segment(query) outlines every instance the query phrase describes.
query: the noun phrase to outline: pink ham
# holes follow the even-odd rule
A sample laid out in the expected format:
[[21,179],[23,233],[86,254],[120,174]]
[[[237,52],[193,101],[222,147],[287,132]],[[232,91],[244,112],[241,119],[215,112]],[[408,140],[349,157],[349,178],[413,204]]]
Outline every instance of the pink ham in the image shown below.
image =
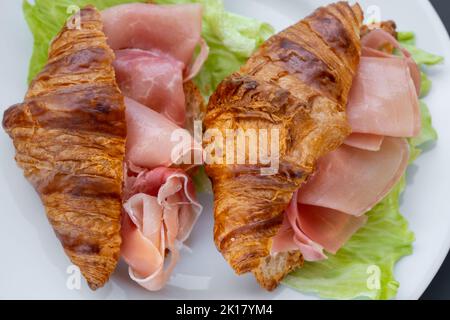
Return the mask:
[[327,251],[334,254],[350,239],[352,235],[367,223],[367,216],[355,217],[332,209],[314,206],[311,206],[299,204],[298,209],[299,214],[296,218],[297,223],[301,229],[308,237],[321,246]]
[[126,4],[119,5],[103,11],[102,18],[104,25],[104,31],[108,38],[108,43],[113,50],[130,49],[140,49],[153,51],[171,55],[175,59],[181,62],[186,66],[190,66],[194,53],[195,49],[201,40],[202,20],[202,8],[200,4],[166,5],[158,5],[139,3]]
[[[164,168],[158,168],[151,171],[143,171],[128,184],[129,192],[128,196],[134,193],[130,198],[126,197],[124,207],[125,213],[122,224],[122,235],[123,241],[121,251],[123,257],[129,266],[130,277],[140,285],[151,291],[160,290],[167,282],[179,258],[179,249],[190,234],[195,223],[201,212],[202,207],[195,199],[194,189],[191,181],[185,173],[179,170]],[[168,258],[170,262],[165,263],[167,250],[170,254]]]
[[379,50],[379,49],[388,44],[391,45],[402,53],[404,59],[407,63],[410,73],[410,74],[415,86],[417,95],[418,96],[420,95],[421,85],[421,74],[419,66],[417,65],[409,51],[402,47],[398,41],[392,35],[385,31],[381,29],[376,29],[364,36],[361,40],[363,47],[363,55],[367,56],[388,57],[397,57],[389,54]]
[[138,49],[117,50],[114,66],[118,83],[124,95],[129,97],[163,115],[170,120],[178,125],[183,126],[185,122],[185,96],[183,88],[183,71],[184,65],[180,62],[167,55]]
[[283,225],[273,241],[272,253],[300,250],[306,261],[316,261],[326,259],[322,249],[334,254],[350,239],[350,237],[366,223],[367,218],[364,214],[383,198],[401,178],[407,167],[409,156],[409,146],[405,139],[397,138],[385,138],[379,151],[377,152],[363,150],[343,145],[336,151],[320,159],[316,174],[299,190],[295,193],[290,205],[286,211]]
[[286,213],[285,219],[279,232],[273,240],[272,253],[300,250],[303,256],[306,261],[318,261],[326,259],[323,249],[334,254],[349,240],[351,236],[367,222],[367,216],[355,217],[331,209],[325,208],[298,204],[296,193]]
[[126,160],[129,165],[136,167],[151,169],[161,166],[169,167],[173,164],[195,164],[202,161],[202,147],[197,143],[193,139],[188,131],[179,127],[160,114],[146,107],[131,99],[125,98],[126,107],[127,131],[128,129]]
[[379,151],[383,142],[384,138],[384,136],[374,135],[370,134],[352,133],[351,135],[347,137],[343,144],[345,144],[352,147],[370,151]]
[[[347,108],[348,119],[354,133],[361,133],[381,136],[402,137],[414,137],[420,133],[421,125],[421,118],[418,97],[420,93],[420,70],[408,51],[402,48],[396,39],[386,32],[379,29],[371,32],[362,39],[363,51],[359,69],[354,81]],[[393,55],[377,50],[388,44],[402,52],[403,57]],[[350,138],[352,143],[348,143],[359,148],[354,139]],[[371,149],[372,145],[368,144],[365,149]]]
[[388,136],[395,137],[414,137],[420,133],[421,121],[419,101],[416,92],[406,61],[398,58],[384,58],[362,57],[358,73],[354,81],[347,108],[348,120],[352,128],[353,132]]
[[294,250],[300,250],[303,256],[306,261],[318,261],[326,259],[326,257],[321,246],[306,235],[303,231],[300,224],[300,218],[302,214],[297,207],[299,207],[296,200],[297,196],[297,192],[293,195],[293,199],[285,213],[285,217],[282,225],[277,235],[273,238],[272,249],[272,254]]
[[[179,258],[179,249],[188,237],[202,209],[196,200],[193,185],[188,175],[180,169],[168,168],[177,165],[184,165],[185,170],[202,162],[202,149],[200,144],[195,142],[188,131],[184,129],[186,115],[185,104],[184,83],[197,75],[208,55],[208,48],[201,36],[202,10],[199,4],[161,6],[149,4],[133,3],[114,7],[104,11],[102,16],[109,45],[116,51],[115,71],[119,85],[125,96],[127,125],[128,130],[125,168],[126,172],[123,195],[125,200],[122,227],[122,254],[129,266],[130,277],[142,286],[151,291],[160,290],[167,282]],[[200,49],[194,60],[194,52],[199,45]]]
[[409,158],[409,145],[405,139],[385,137],[380,151],[374,152],[358,149],[343,145],[336,151],[329,154],[320,160],[316,174],[312,176],[306,185],[301,188],[298,198],[298,203],[328,208],[355,216],[360,216],[368,211],[386,195],[405,173]]

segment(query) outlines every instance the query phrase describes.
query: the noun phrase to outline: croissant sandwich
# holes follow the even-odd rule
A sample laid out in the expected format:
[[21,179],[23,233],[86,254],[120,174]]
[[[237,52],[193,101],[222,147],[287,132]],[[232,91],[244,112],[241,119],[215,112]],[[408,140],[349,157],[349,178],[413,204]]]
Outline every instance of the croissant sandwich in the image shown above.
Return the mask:
[[[165,285],[178,259],[180,244],[187,239],[203,207],[197,202],[189,173],[174,163],[171,153],[175,143],[170,139],[173,132],[180,131],[191,138],[188,125],[204,108],[203,99],[198,89],[190,79],[198,72],[208,53],[200,37],[201,23],[201,7],[196,5],[162,6],[139,3],[113,7],[101,12],[90,5],[78,12],[79,25],[70,20],[51,43],[47,64],[31,83],[23,103],[10,107],[4,114],[3,127],[13,140],[16,151],[16,161],[39,194],[46,210],[48,219],[69,258],[80,270],[93,290],[104,286],[115,268],[121,255],[130,266],[130,277],[148,290],[159,290]],[[174,23],[172,43],[159,39],[162,31],[154,28],[170,18]],[[145,30],[139,27],[123,29],[131,20],[141,22]],[[202,53],[193,61],[193,56],[198,43],[202,45]],[[182,26],[176,23],[176,18],[186,21]],[[171,254],[170,264],[165,263],[165,257]],[[187,148],[193,148],[189,140]]]
[[[212,180],[215,198],[214,205],[214,239],[218,249],[237,274],[252,272],[260,285],[271,291],[292,271],[302,266],[304,261],[316,261],[326,259],[325,251],[334,254],[368,219],[363,215],[384,197],[405,172],[410,150],[404,138],[417,135],[420,130],[420,120],[416,87],[418,70],[408,53],[403,49],[404,57],[392,55],[394,47],[400,49],[394,37],[395,27],[392,23],[384,23],[382,28],[362,27],[363,13],[358,4],[352,6],[344,1],[315,10],[313,14],[267,40],[239,71],[226,78],[211,97],[204,122],[206,129],[218,130],[225,136],[228,130],[238,130],[242,132],[276,131],[279,145],[277,158],[279,162],[278,170],[271,174],[261,174],[267,163],[231,163],[224,158],[207,164],[207,172]],[[402,90],[387,89],[377,75],[403,84]],[[242,149],[248,161],[251,157],[251,148]],[[252,151],[257,154],[263,147],[259,143]],[[239,150],[238,139],[234,139],[234,150]],[[401,116],[393,111],[404,108]],[[377,110],[371,112],[369,106],[375,106]]]

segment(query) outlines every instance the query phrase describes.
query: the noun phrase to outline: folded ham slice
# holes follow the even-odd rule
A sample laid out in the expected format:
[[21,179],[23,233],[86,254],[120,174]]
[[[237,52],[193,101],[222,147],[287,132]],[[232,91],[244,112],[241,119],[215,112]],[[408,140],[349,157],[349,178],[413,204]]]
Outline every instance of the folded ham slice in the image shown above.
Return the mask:
[[[116,52],[116,60],[114,65],[118,83],[125,95],[162,114],[170,120],[180,126],[184,126],[186,118],[185,97],[183,89],[183,83],[188,81],[197,75],[208,56],[209,50],[205,41],[201,38],[202,20],[202,9],[200,4],[168,5],[158,5],[138,3],[120,5],[106,10],[102,14],[105,32],[108,37],[108,43]],[[194,60],[196,46],[200,46],[199,53]]]
[[[420,133],[421,123],[419,100],[421,81],[420,70],[409,52],[403,48],[393,36],[381,29],[372,31],[362,38],[363,50],[359,69],[353,84],[347,109],[348,119],[354,133],[362,133],[382,136],[383,135],[394,137],[414,137]],[[373,146],[368,139],[364,144],[361,139],[358,145],[353,138],[349,138],[353,143],[348,144],[358,147],[362,146],[369,150]],[[398,56],[379,50],[387,45],[395,48],[404,56]]]
[[175,59],[181,62],[186,66],[190,66],[196,47],[201,42],[202,19],[202,6],[198,4],[166,5],[157,5],[141,3],[134,3],[115,6],[102,12],[102,18],[104,25],[104,31],[108,38],[108,44],[113,50],[128,49],[140,49],[159,52],[170,55]]
[[354,216],[360,216],[367,212],[385,196],[399,180],[404,173],[408,164],[409,156],[409,146],[406,139],[386,137],[379,152],[372,152],[343,145],[337,150],[322,158],[319,162],[316,174],[312,176],[306,185],[301,188],[298,198],[299,203],[329,208]]
[[[420,96],[421,86],[421,72],[419,67],[408,50],[402,47],[398,41],[389,33],[382,29],[375,29],[363,37],[361,40],[363,47],[363,56],[386,57],[396,57],[402,59],[406,61],[410,72],[411,77],[414,83],[416,90],[417,96]],[[385,45],[389,45],[398,50],[404,57],[399,57],[388,53],[380,49],[387,46]]]
[[188,131],[179,127],[160,114],[129,98],[125,98],[126,107],[127,131],[128,129],[126,160],[128,164],[132,166],[150,169],[162,166],[168,167],[174,164],[184,164],[188,166],[199,162],[202,158],[202,146],[196,143]]
[[349,240],[352,235],[366,223],[367,218],[364,214],[380,201],[392,188],[399,180],[405,172],[409,158],[409,147],[407,141],[401,138],[385,138],[378,152],[364,150],[344,145],[320,160],[316,173],[294,196],[289,207],[286,211],[284,224],[273,241],[272,253],[291,251],[296,249],[301,251],[306,261],[316,261],[326,259],[323,249],[334,254]]
[[408,65],[406,61],[395,57],[391,58],[362,57],[358,73],[357,74],[350,95],[350,99],[347,108],[348,120],[352,128],[353,132],[398,137],[414,137],[420,133],[421,120],[419,103],[418,98]]
[[334,254],[349,240],[351,236],[367,222],[367,216],[356,217],[334,210],[327,208],[299,204],[297,198],[299,193],[297,191],[286,213],[284,222],[278,234],[273,240],[272,253],[275,254],[281,252],[296,250],[300,249],[306,261],[318,261],[326,259],[325,250]]
[[132,98],[138,102],[162,114],[168,119],[181,126],[185,124],[185,96],[183,88],[183,72],[184,64],[166,54],[138,49],[117,50],[114,66],[118,83],[124,95]]
[[302,229],[300,220],[302,216],[302,212],[299,212],[298,204],[296,200],[298,193],[298,191],[294,194],[293,199],[285,213],[284,221],[277,235],[273,239],[271,254],[275,254],[288,251],[299,250],[302,252],[303,258],[307,261],[318,261],[326,259],[323,249],[319,244],[307,236]]
[[[123,193],[125,214],[122,223],[122,255],[129,266],[130,277],[142,286],[151,291],[160,290],[168,280],[178,260],[180,248],[189,235],[202,209],[201,205],[196,201],[192,183],[185,171],[173,167],[189,169],[202,161],[203,152],[200,144],[195,142],[190,133],[184,129],[186,122],[186,104],[192,104],[192,97],[185,97],[185,87],[190,88],[187,82],[199,72],[208,55],[208,47],[201,37],[202,21],[202,10],[199,4],[161,6],[152,4],[134,3],[113,7],[102,12],[102,18],[109,45],[117,53],[114,65],[118,84],[125,96],[127,129],[126,158],[125,166],[126,172]],[[194,54],[198,45],[201,49],[194,60]]]
[[[202,207],[195,199],[194,188],[190,179],[183,171],[161,167],[150,171],[143,171],[136,177],[132,177],[130,181],[126,182],[129,193],[133,195],[124,202],[125,213],[122,224],[123,241],[121,251],[123,257],[128,264],[130,277],[140,285],[151,291],[160,290],[168,280],[179,258],[179,251],[184,241],[188,238],[197,219],[202,211]],[[169,263],[164,261],[170,259]]]

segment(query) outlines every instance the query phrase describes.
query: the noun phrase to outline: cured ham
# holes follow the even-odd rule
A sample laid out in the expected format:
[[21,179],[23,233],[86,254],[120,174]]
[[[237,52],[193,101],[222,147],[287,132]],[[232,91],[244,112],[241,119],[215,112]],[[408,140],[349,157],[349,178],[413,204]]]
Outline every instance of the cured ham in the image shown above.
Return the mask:
[[[273,242],[272,253],[290,252],[296,248],[301,251],[306,261],[314,261],[326,259],[323,250],[335,254],[368,219],[364,214],[385,197],[403,175],[408,164],[409,156],[409,146],[405,138],[417,136],[421,129],[421,118],[418,97],[420,93],[420,71],[409,53],[401,47],[392,35],[382,30],[376,30],[366,34],[362,40],[363,47],[360,65],[353,83],[347,108],[347,116],[353,132],[339,149],[322,158],[318,163],[316,172],[309,180],[294,196],[290,205],[286,211],[283,225]],[[382,50],[386,45],[399,50],[403,56],[396,56]]]
[[298,202],[304,204],[329,208],[355,216],[360,216],[368,211],[386,195],[398,181],[406,170],[409,158],[409,147],[406,139],[385,137],[380,151],[376,152],[367,151],[343,145],[337,150],[322,158],[319,162],[316,174],[311,177],[307,184],[302,187],[299,193]]
[[294,197],[289,207],[286,212],[283,224],[277,236],[273,238],[272,254],[300,249],[305,260],[310,261],[319,261],[327,258],[324,252],[324,249],[329,252],[335,254],[350,238],[359,229],[367,222],[367,216],[356,217],[334,210],[327,208],[299,204],[297,198],[298,192]]
[[[202,160],[202,148],[186,129],[188,120],[193,119],[203,103],[195,86],[188,81],[199,72],[208,55],[208,47],[201,38],[202,18],[202,7],[198,4],[160,6],[151,4],[136,3],[116,6],[106,10],[101,14],[109,45],[116,53],[114,64],[118,84],[125,96],[127,129],[126,156],[126,177],[123,190],[125,215],[122,227],[122,254],[130,267],[130,277],[145,288],[152,291],[161,289],[167,281],[179,257],[179,248],[189,235],[202,207],[197,203],[190,178],[183,170],[169,168],[176,166],[187,170]],[[166,262],[166,252],[170,252],[170,262]],[[194,60],[194,54],[197,47],[201,49]]]
[[175,59],[181,62],[187,67],[191,64],[195,49],[201,41],[202,19],[202,6],[198,4],[168,5],[159,5],[139,3],[134,3],[115,6],[102,12],[102,18],[104,25],[104,31],[108,38],[108,44],[113,50],[130,49],[139,49],[151,51],[155,51],[170,55]]
[[[183,243],[188,237],[196,221],[202,210],[202,206],[196,201],[194,188],[191,179],[183,170],[170,168],[181,157],[195,149],[201,158],[202,148],[195,144],[188,131],[179,127],[160,114],[127,97],[125,101],[127,107],[126,114],[128,132],[126,160],[126,176],[123,189],[125,215],[122,222],[122,255],[129,266],[129,273],[131,278],[146,289],[152,291],[160,290],[166,283],[179,258],[179,250]],[[183,144],[173,139],[174,132],[178,132],[185,139]],[[166,264],[166,252],[170,252],[170,261]]]
[[114,66],[118,83],[124,95],[129,97],[146,106],[162,114],[168,119],[179,125],[184,125],[185,121],[185,96],[183,88],[183,71],[184,65],[167,54],[164,54],[136,49],[117,50]]
[[[406,61],[410,72],[410,74],[415,86],[417,95],[418,96],[420,95],[421,85],[421,78],[420,69],[414,60],[410,52],[401,46],[399,42],[394,37],[394,36],[384,30],[380,29],[375,29],[363,37],[361,40],[363,47],[363,56],[388,57],[397,57],[398,59],[402,59]],[[394,56],[394,55],[388,52],[381,50],[387,45],[388,45],[400,51],[403,57]]]
[[295,219],[300,229],[313,241],[317,243],[321,246],[328,252],[335,254],[350,238],[353,234],[363,226],[364,226],[367,221],[367,216],[356,217],[334,210],[327,208],[298,204],[298,214],[290,219]]
[[[202,18],[202,9],[200,4],[168,5],[166,6],[138,3],[120,5],[106,10],[102,14],[104,25],[104,30],[108,37],[108,43],[116,52],[116,60],[114,64],[119,85],[125,95],[162,114],[170,120],[180,126],[184,126],[186,118],[185,95],[183,91],[183,84],[197,75],[208,56],[209,49],[205,41],[201,38]],[[197,46],[201,49],[194,60],[194,56]]]
[[161,166],[168,167],[181,161],[185,164],[193,164],[202,160],[202,147],[197,143],[193,139],[188,131],[179,127],[158,113],[148,108],[129,98],[125,98],[127,127],[128,130],[126,160],[129,164],[143,168],[153,168]]
[[[396,39],[389,33],[380,29],[375,29],[362,38],[363,49],[359,68],[353,84],[347,108],[348,119],[354,133],[362,133],[382,136],[401,137],[414,137],[420,133],[421,125],[420,107],[418,97],[420,93],[420,70],[408,51],[402,48]],[[381,50],[386,44],[400,51],[403,56],[397,56]]]
[[316,174],[295,194],[289,207],[286,211],[284,225],[274,239],[272,253],[290,251],[295,247],[302,252],[305,260],[314,261],[326,259],[321,248],[334,254],[347,242],[354,233],[366,223],[367,218],[364,214],[380,201],[392,188],[399,180],[405,172],[409,158],[409,146],[404,138],[386,138],[378,152],[364,150],[343,145],[336,151],[322,158],[319,162]]
[[395,58],[362,57],[360,66],[350,95],[350,99],[347,108],[348,120],[352,128],[353,132],[398,137],[413,137],[419,134],[421,125],[420,108],[418,98],[413,81],[410,74],[407,62],[403,59]]
[[153,291],[159,290],[164,286],[171,274],[179,258],[179,251],[184,241],[188,238],[197,219],[202,211],[202,207],[195,199],[194,188],[190,179],[183,171],[161,167],[150,171],[143,171],[135,178],[127,182],[127,186],[133,195],[124,202],[124,207],[126,214],[123,219],[122,226],[123,241],[121,251],[123,257],[128,264],[130,277],[139,284],[148,290]]
[[273,239],[272,250],[271,254],[276,254],[280,252],[295,250],[301,250],[304,259],[308,261],[318,261],[326,259],[326,255],[324,253],[323,247],[306,235],[301,226],[301,218],[304,214],[299,212],[299,206],[295,200],[298,192],[296,192],[287,210],[286,209],[284,220],[279,232]]

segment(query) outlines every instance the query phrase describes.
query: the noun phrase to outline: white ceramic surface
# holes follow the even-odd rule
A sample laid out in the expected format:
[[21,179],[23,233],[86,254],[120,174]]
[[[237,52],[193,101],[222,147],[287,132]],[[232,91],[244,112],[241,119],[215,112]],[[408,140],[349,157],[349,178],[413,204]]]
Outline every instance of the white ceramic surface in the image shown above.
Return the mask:
[[[66,285],[68,277],[67,270],[70,264],[45,217],[44,209],[32,187],[28,184],[15,164],[13,146],[6,134],[0,129],[0,195],[1,199],[0,220],[0,298],[109,299],[219,299],[223,298],[242,299],[307,299],[312,298],[283,287],[272,293],[261,291],[251,276],[236,277],[213,246],[211,197],[201,197],[206,208],[188,243],[193,250],[184,252],[170,285],[158,293],[147,292],[129,280],[126,266],[122,261],[110,282],[102,289],[92,293],[83,281],[80,290],[69,290]],[[446,64],[432,68],[431,76],[435,84],[427,100],[434,118],[434,124],[440,136],[438,143],[420,158],[409,175],[409,184],[403,199],[402,210],[416,235],[414,254],[403,259],[396,267],[396,275],[401,284],[398,295],[402,299],[416,299],[420,297],[436,273],[447,253],[450,246],[450,51],[449,38],[439,18],[427,0],[370,0],[361,2],[366,11],[372,4],[377,6],[382,19],[395,19],[400,30],[412,30],[416,32],[419,46],[446,57]],[[21,10],[21,0],[2,0],[0,4],[0,37],[2,44],[0,55],[0,112],[10,105],[21,101],[26,90],[26,77],[33,40],[24,20]],[[311,12],[319,5],[330,1],[304,0],[225,0],[228,10],[270,22],[279,30],[295,22]],[[373,6],[371,12],[379,12]]]

